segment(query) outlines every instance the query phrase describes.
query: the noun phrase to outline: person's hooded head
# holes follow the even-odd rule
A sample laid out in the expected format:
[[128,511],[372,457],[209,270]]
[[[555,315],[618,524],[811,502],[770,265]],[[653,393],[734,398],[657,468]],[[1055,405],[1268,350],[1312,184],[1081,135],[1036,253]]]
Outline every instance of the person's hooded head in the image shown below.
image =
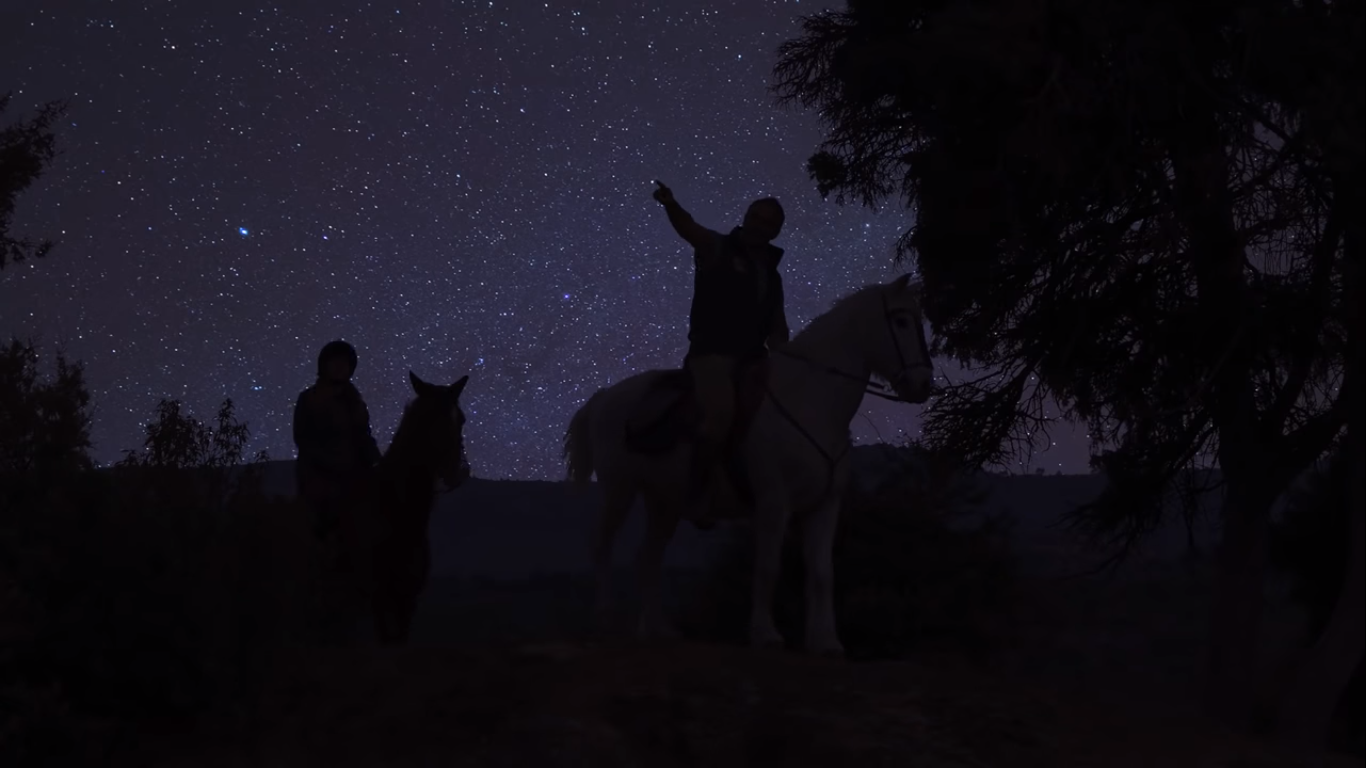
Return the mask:
[[341,340],[334,340],[324,346],[318,357],[318,378],[336,382],[349,381],[354,374],[357,367],[358,357],[353,345]]

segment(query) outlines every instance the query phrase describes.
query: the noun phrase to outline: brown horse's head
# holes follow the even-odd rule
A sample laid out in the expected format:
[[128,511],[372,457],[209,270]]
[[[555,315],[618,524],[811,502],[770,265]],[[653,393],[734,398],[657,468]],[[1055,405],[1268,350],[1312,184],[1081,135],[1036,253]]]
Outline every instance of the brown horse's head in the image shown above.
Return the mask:
[[410,371],[410,383],[417,397],[406,408],[395,436],[392,448],[398,448],[413,461],[427,468],[449,488],[457,487],[471,475],[464,448],[463,431],[465,416],[459,404],[459,397],[468,381],[469,376],[463,376],[451,385],[437,385],[426,382]]

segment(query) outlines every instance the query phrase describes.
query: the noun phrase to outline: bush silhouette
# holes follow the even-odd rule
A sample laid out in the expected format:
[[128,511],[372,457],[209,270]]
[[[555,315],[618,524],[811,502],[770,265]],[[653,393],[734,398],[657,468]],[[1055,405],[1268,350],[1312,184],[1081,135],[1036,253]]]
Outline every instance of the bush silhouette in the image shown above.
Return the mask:
[[[850,658],[866,660],[897,658],[916,648],[937,647],[986,651],[999,635],[999,624],[1009,616],[1015,572],[1010,550],[1007,519],[982,513],[986,492],[974,475],[944,469],[931,454],[914,444],[901,452],[900,465],[887,482],[868,490],[851,490],[844,499],[834,553],[836,613],[841,637]],[[753,534],[747,527],[738,530],[684,607],[683,632],[700,639],[728,642],[745,642],[753,559]],[[786,542],[774,616],[789,643],[799,643],[803,635],[803,582],[799,521]]]
[[50,506],[64,506],[70,497],[88,495],[92,464],[89,457],[89,400],[81,368],[56,355],[53,377],[40,375],[38,351],[33,344],[13,340],[0,350],[0,765],[31,765],[93,762],[102,756],[101,726],[95,719],[73,716],[64,679],[34,665],[35,655],[51,632],[53,611],[47,604],[48,599],[67,600],[73,590],[62,583],[64,552],[56,541],[60,526],[48,512]]
[[212,424],[200,422],[175,401],[160,402],[141,450],[131,451],[113,468],[94,470],[88,458],[88,397],[78,367],[58,360],[56,377],[40,378],[33,346],[12,344],[0,360],[0,418],[6,426],[0,446],[5,504],[0,525],[0,596],[5,602],[0,680],[7,726],[0,730],[0,765],[31,765],[87,763],[107,764],[127,746],[126,730],[151,720],[176,722],[215,707],[249,703],[271,654],[288,636],[290,587],[305,581],[289,560],[304,560],[277,528],[299,517],[287,501],[267,499],[260,489],[264,455],[243,461],[248,432],[226,400]]
[[40,489],[55,487],[72,476],[91,468],[88,409],[90,402],[80,365],[70,363],[60,353],[55,356],[53,377],[45,378],[38,373],[39,354],[34,344],[13,339],[8,345],[0,348],[0,477],[5,481],[0,487],[0,511],[24,502]]

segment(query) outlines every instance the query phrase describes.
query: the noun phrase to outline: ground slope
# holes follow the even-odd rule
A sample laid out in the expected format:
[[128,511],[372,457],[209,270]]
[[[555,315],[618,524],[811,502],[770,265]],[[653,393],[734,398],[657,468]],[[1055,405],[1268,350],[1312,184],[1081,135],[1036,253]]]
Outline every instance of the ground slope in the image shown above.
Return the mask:
[[[1258,744],[1219,733],[1206,724],[1173,716],[1141,715],[1067,695],[949,658],[920,659],[913,663],[853,664],[782,654],[684,644],[656,646],[567,643],[494,650],[418,647],[395,652],[358,649],[312,652],[286,660],[252,726],[209,725],[179,741],[163,765],[204,767],[289,766],[293,768],[371,766],[674,768],[794,768],[840,766],[940,768],[1140,768],[1270,768],[1294,764],[1269,758]],[[1331,766],[1362,766],[1361,761],[1333,760]]]

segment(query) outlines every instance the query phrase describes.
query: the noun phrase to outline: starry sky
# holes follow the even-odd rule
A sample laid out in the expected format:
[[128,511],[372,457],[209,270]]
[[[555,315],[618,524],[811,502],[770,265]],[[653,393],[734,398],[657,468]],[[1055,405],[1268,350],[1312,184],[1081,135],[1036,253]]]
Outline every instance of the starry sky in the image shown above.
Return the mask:
[[[291,458],[290,419],[294,398],[313,381],[317,350],[330,338],[346,338],[360,351],[356,382],[370,406],[376,436],[387,445],[409,393],[406,372],[444,382],[468,373],[466,440],[477,477],[540,479],[563,477],[558,447],[568,418],[591,392],[641,370],[678,366],[686,349],[691,257],[650,196],[652,179],[662,178],[701,223],[723,231],[736,224],[749,200],[775,194],[786,206],[784,277],[794,331],[860,284],[893,278],[893,241],[912,221],[906,210],[875,212],[821,200],[803,165],[822,137],[815,115],[775,105],[768,89],[776,50],[820,4],[778,0],[420,1],[250,2],[190,3],[68,0],[18,4],[0,14],[0,90],[13,92],[10,121],[48,100],[70,99],[55,167],[18,202],[14,233],[59,241],[49,258],[0,272],[0,332],[34,338],[85,363],[95,402],[93,437],[97,459],[111,461],[139,442],[157,399],[177,398],[203,419],[230,396],[253,431],[252,448]],[[868,399],[852,427],[860,442],[918,434],[920,407]],[[1029,468],[1086,472],[1085,435],[1064,428]]]

